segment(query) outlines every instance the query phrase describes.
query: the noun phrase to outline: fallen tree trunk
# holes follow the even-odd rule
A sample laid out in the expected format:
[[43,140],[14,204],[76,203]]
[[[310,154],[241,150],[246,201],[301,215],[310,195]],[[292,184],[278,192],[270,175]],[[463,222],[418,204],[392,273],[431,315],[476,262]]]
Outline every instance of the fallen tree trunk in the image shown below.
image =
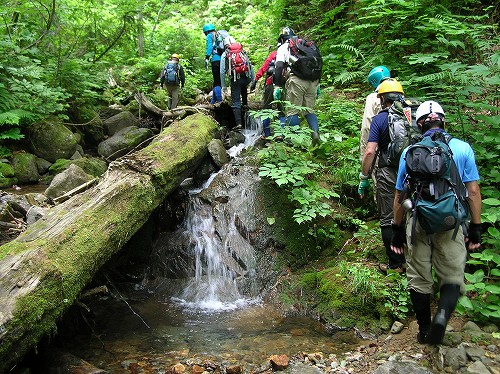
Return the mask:
[[217,123],[208,116],[198,114],[190,116],[166,129],[146,148],[111,163],[106,174],[97,185],[49,210],[48,214],[30,227],[16,239],[0,247],[0,372],[8,371],[31,347],[37,344],[40,338],[55,331],[57,321],[89,282],[100,267],[129,240],[134,233],[146,222],[150,214],[179,183],[196,168],[207,155],[207,146],[217,129]]

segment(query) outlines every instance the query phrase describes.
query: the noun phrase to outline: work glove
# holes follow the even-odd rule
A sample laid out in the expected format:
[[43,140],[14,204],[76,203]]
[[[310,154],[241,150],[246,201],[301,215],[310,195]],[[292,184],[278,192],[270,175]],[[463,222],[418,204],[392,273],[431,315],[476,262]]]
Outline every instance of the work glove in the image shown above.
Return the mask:
[[370,186],[370,180],[368,179],[363,179],[362,181],[361,179],[358,188],[358,194],[363,198]]
[[257,81],[253,80],[255,81],[252,81],[250,88],[250,92],[253,92],[256,88]]
[[403,248],[405,243],[406,243],[406,234],[404,226],[400,225],[392,224],[392,230],[391,249],[396,253],[402,253]]
[[280,87],[275,87],[273,95],[274,100],[281,100],[282,94],[282,88]]
[[318,83],[317,89],[316,98],[319,98],[321,94],[321,91],[320,86]]
[[209,61],[207,57],[205,60],[205,69],[208,70]]
[[481,244],[482,225],[480,224],[473,223],[471,222],[468,229],[467,242],[468,245],[473,244]]

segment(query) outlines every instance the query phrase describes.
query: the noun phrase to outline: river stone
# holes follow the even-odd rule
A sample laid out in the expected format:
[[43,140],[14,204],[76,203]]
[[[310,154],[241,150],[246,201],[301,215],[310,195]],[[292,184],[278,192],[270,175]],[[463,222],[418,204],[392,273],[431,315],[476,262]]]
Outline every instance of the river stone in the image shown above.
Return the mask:
[[49,186],[45,191],[45,194],[47,197],[54,198],[61,196],[75,188],[93,179],[93,176],[86,173],[83,169],[76,165],[72,164],[69,168],[59,174],[56,175]]
[[144,128],[139,128],[135,126],[131,126],[123,129],[114,134],[113,136],[105,140],[98,145],[98,154],[109,160],[114,160],[124,155],[135,148],[138,145],[153,135],[152,130]]
[[12,160],[12,164],[14,171],[15,176],[20,184],[33,184],[38,182],[40,178],[38,171],[35,155],[29,153],[21,152],[13,155]]
[[36,163],[39,174],[42,175],[48,172],[49,168],[51,167],[52,163],[42,158],[38,157],[36,159]]
[[213,139],[208,145],[208,151],[210,154],[214,162],[219,168],[223,166],[225,164],[229,162],[229,157],[224,147],[223,142],[219,139]]
[[32,127],[30,131],[30,140],[32,151],[35,155],[51,162],[55,162],[57,159],[64,158],[70,158],[75,153],[78,144],[76,136],[65,126],[59,123],[52,123],[50,124],[37,124]]
[[107,135],[112,136],[119,131],[131,126],[138,126],[139,121],[132,113],[128,111],[124,111],[117,114],[103,121],[104,128]]
[[412,362],[406,362],[388,361],[378,367],[372,374],[433,374],[433,372],[426,368],[418,365]]

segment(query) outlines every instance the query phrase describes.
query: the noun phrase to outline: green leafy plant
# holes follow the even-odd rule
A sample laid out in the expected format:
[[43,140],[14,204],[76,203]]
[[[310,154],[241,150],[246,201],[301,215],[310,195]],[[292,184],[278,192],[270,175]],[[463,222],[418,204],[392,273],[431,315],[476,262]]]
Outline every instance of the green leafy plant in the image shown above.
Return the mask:
[[[500,255],[492,250],[484,250],[483,252],[470,254],[471,259],[466,262],[471,265],[472,269],[477,269],[472,273],[466,272],[465,277],[467,282],[466,286],[467,296],[461,297],[458,304],[457,309],[460,313],[465,313],[479,320],[488,321],[500,321],[500,288],[499,284],[500,278]],[[500,243],[500,232],[495,233],[496,240]]]

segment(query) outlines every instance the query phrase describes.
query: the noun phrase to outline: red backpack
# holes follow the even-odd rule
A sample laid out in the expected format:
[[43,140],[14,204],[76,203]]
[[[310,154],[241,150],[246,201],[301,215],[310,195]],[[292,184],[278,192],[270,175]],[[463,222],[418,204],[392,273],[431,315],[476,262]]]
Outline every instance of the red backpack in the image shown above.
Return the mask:
[[239,43],[232,43],[227,46],[226,53],[229,63],[229,74],[233,76],[233,73],[238,74],[246,73],[249,69],[248,64],[248,60],[246,55],[243,51],[242,45]]

